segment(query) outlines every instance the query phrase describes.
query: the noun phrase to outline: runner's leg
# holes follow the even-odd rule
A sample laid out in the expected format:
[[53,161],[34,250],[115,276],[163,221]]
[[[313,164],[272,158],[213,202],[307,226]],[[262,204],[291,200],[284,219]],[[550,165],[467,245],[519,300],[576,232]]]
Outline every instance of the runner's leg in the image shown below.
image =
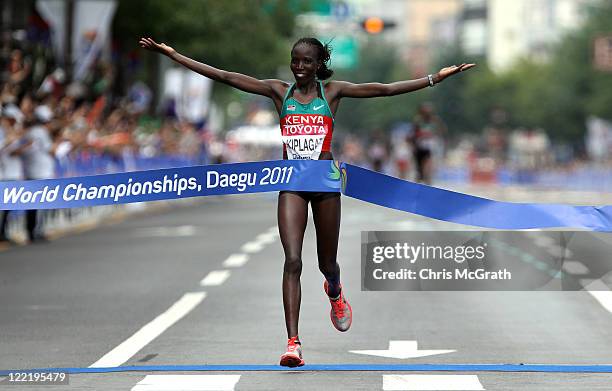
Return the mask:
[[337,252],[339,236],[341,208],[340,193],[326,194],[325,197],[320,197],[312,200],[312,204],[313,218],[316,230],[317,244],[317,252],[320,272],[321,271],[328,283],[328,295],[333,298],[337,297],[340,293],[340,269],[337,260]]
[[278,208],[278,223],[280,236],[285,256],[283,276],[283,301],[288,338],[294,337],[298,335],[298,326],[301,296],[301,288],[300,279],[302,268],[302,261],[301,256],[303,240],[308,216],[308,211],[307,207],[308,201],[298,194],[291,192],[281,192],[279,195]]

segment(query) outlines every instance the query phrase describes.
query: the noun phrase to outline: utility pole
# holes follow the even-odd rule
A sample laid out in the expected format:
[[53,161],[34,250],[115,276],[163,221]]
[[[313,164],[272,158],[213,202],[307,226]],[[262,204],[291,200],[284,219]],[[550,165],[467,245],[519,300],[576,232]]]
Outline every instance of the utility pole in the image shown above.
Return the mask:
[[13,14],[14,4],[13,0],[0,0],[0,48],[0,62],[3,66],[8,63],[10,57],[11,47],[11,39],[12,27],[11,22],[13,19]]
[[11,31],[11,27],[10,22],[12,19],[12,15],[13,1],[5,1],[7,2],[3,2],[2,17],[1,21],[0,22],[0,30],[3,34],[8,32]]

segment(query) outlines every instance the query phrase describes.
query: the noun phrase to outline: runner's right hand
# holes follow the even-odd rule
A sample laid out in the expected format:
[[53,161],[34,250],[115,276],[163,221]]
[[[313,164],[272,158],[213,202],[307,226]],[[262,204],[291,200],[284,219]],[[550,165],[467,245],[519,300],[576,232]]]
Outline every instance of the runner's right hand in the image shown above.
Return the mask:
[[158,52],[167,56],[169,56],[175,52],[173,48],[163,43],[159,43],[155,42],[152,38],[148,37],[146,38],[141,38],[139,42],[140,46],[144,48],[149,50]]

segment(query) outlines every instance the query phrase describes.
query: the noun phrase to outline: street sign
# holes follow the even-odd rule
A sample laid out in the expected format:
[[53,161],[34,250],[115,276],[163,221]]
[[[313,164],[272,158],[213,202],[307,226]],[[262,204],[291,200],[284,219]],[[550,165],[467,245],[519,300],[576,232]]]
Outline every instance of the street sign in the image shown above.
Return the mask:
[[358,65],[359,55],[359,47],[356,39],[347,35],[342,36],[328,37],[320,37],[322,42],[326,43],[331,41],[332,52],[331,59],[331,69],[350,69],[354,68]]
[[346,1],[338,0],[331,4],[331,12],[338,22],[343,22],[349,18],[351,14],[351,10],[349,6]]

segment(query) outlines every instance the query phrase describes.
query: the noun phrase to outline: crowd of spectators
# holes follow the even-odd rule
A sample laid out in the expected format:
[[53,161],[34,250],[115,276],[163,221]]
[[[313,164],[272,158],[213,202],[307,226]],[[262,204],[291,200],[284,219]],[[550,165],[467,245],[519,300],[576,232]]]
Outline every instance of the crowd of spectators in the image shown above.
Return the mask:
[[[114,75],[113,66],[99,61],[92,75],[87,81],[69,82],[63,69],[55,68],[42,77],[35,77],[35,68],[32,54],[27,54],[19,48],[13,47],[10,51],[4,50],[0,63],[0,149],[0,181],[9,181],[39,179],[187,165],[206,162],[205,134],[193,124],[168,117],[161,120],[145,122],[144,116],[151,102],[150,94],[143,93],[147,88],[140,83],[135,83],[124,96],[115,96],[110,93]],[[38,227],[40,219],[36,211],[27,211],[26,216],[27,235],[29,240],[45,239],[42,230]],[[6,228],[9,214],[3,212],[0,224],[0,241],[7,238]]]
[[[445,131],[444,118],[434,117],[440,125],[425,138],[433,165],[433,183],[520,185],[573,189],[609,191],[612,181],[609,171],[612,161],[610,157],[596,159],[591,152],[582,150],[579,141],[573,144],[553,142],[546,131],[540,128],[509,126],[508,115],[501,107],[492,110],[489,124],[480,132],[456,134],[451,137]],[[390,175],[405,179],[424,182],[419,171],[419,132],[423,127],[421,118],[417,116],[388,130],[374,130],[363,135],[348,134],[342,135],[340,131],[335,139],[335,146],[340,160],[372,169]],[[600,133],[612,134],[612,125],[600,124]],[[612,143],[605,144],[599,140],[592,145],[602,148]]]

